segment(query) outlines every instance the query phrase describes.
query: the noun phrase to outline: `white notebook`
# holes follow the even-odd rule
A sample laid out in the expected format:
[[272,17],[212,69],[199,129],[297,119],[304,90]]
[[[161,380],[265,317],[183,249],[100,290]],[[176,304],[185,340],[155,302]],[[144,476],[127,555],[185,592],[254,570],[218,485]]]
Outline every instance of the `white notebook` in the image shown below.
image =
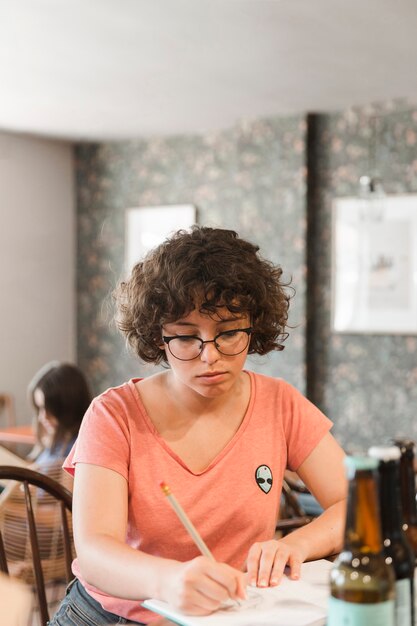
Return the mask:
[[279,586],[264,589],[258,588],[248,588],[248,598],[239,606],[234,605],[217,611],[209,616],[194,616],[186,615],[171,607],[168,603],[158,600],[145,600],[143,606],[183,626],[240,626],[302,626],[325,625],[329,592],[329,571],[333,565],[329,562],[324,560],[303,564],[301,572],[301,580],[293,581],[285,576]]
[[28,467],[31,463],[23,458],[12,452],[3,446],[0,445],[0,465],[8,465],[22,467]]

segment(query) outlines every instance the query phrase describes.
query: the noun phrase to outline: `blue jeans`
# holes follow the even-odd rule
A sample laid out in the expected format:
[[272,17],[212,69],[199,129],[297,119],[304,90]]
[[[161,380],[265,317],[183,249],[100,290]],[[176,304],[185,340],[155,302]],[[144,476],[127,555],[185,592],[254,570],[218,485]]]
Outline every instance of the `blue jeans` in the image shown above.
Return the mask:
[[108,625],[115,626],[119,624],[131,624],[145,626],[143,623],[135,622],[130,622],[126,619],[116,615],[107,611],[93,598],[86,591],[78,579],[74,579],[67,587],[66,595],[63,600],[56,614],[48,624],[51,626],[103,626]]

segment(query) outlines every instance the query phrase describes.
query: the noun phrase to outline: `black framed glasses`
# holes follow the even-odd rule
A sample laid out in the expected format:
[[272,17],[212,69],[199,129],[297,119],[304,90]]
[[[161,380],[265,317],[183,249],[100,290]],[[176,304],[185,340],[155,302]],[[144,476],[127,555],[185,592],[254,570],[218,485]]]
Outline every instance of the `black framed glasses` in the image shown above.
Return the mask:
[[248,347],[252,331],[252,327],[230,330],[219,333],[211,340],[203,340],[197,336],[191,335],[185,335],[165,336],[161,337],[172,355],[179,360],[186,361],[192,360],[200,356],[204,348],[205,344],[213,343],[217,349],[222,355],[231,356],[235,356],[241,353]]

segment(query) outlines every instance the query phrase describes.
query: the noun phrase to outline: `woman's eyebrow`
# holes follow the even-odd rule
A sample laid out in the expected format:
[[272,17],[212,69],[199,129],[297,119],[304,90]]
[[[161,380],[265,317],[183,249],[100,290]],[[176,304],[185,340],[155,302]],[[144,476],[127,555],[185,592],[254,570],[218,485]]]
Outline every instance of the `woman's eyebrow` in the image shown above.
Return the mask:
[[[182,320],[178,320],[174,322],[167,322],[166,325],[169,326],[174,326],[189,327],[193,328],[198,329],[198,323],[189,322]],[[219,320],[216,320],[216,324],[219,325],[237,321],[244,319],[244,315],[239,317],[227,318]]]
[[172,333],[180,332],[180,331],[189,333],[195,335],[199,332],[198,326],[192,323],[188,322],[177,321],[175,322],[168,322],[162,326],[163,330],[165,327],[165,332]]
[[244,319],[243,316],[241,317],[237,317],[229,318],[221,320],[218,321],[218,324],[228,323],[233,322],[242,321],[240,320]]

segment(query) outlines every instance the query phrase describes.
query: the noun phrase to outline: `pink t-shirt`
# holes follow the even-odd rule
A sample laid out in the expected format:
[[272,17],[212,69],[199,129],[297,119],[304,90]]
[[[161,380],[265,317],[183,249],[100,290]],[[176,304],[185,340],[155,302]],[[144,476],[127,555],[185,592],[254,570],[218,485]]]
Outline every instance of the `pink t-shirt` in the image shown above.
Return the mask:
[[[161,481],[167,482],[217,560],[228,563],[237,568],[243,568],[248,551],[254,542],[273,538],[278,514],[283,475],[286,468],[296,471],[332,426],[331,422],[312,404],[293,387],[285,381],[250,372],[251,396],[247,411],[240,427],[232,439],[204,471],[197,473],[191,471],[158,434],[145,409],[133,380],[105,392],[93,401],[83,421],[78,438],[63,467],[73,474],[78,462],[94,464],[114,470],[127,479],[129,494],[127,544],[152,555],[185,561],[198,556],[199,551],[172,510],[159,485]],[[72,570],[87,590],[106,610],[131,620],[147,623],[157,616],[141,607],[140,602],[113,597],[84,582],[75,558]]]

